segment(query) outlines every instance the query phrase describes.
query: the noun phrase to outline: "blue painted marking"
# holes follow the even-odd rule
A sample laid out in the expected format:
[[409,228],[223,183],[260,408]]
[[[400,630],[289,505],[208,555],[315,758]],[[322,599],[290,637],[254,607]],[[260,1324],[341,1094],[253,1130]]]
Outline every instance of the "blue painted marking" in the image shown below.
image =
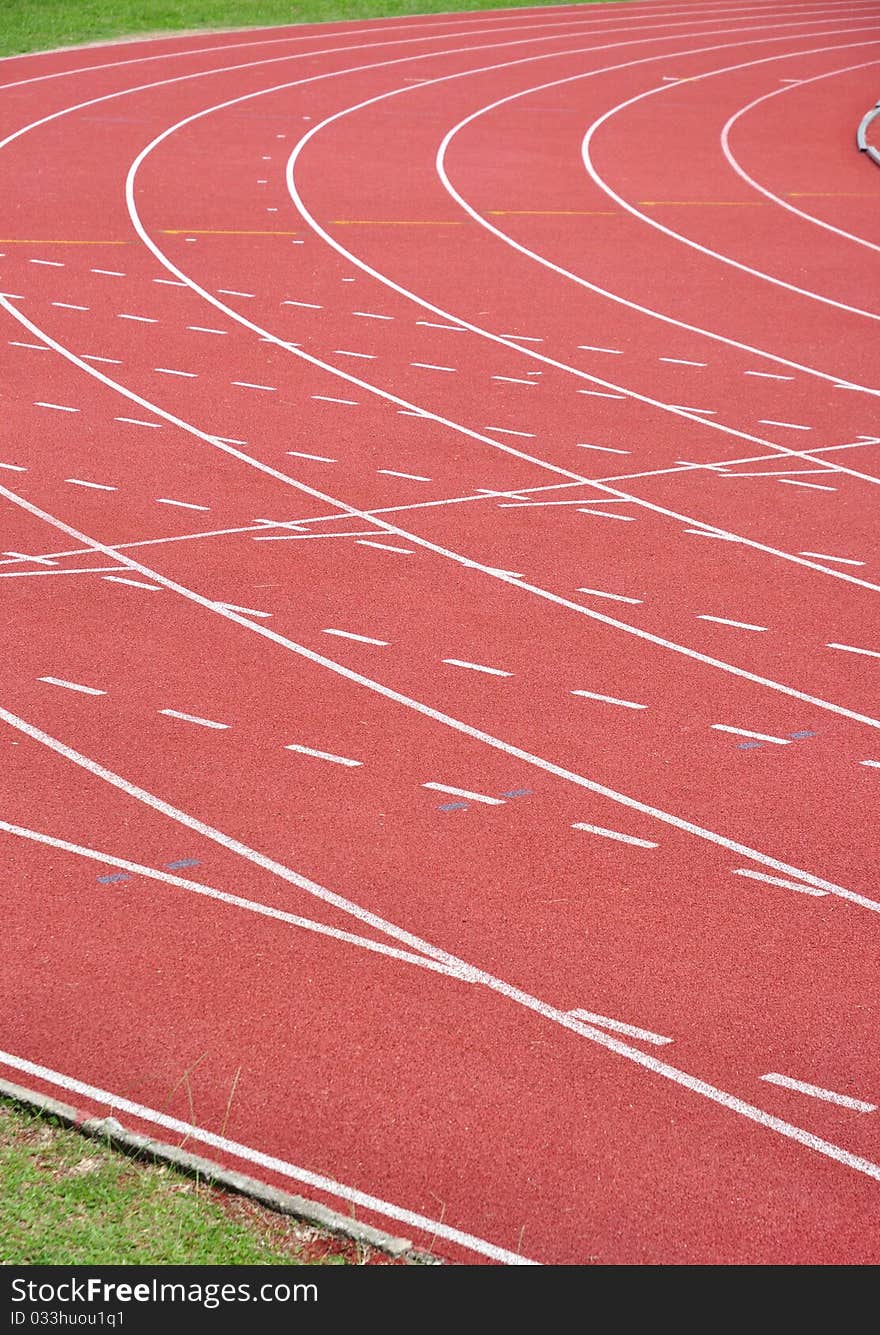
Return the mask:
[[453,803],[440,805],[438,809],[441,811],[448,812],[458,810],[464,810],[468,809],[468,804],[459,802],[457,803]]
[[527,795],[531,795],[532,790],[524,789],[520,789],[507,792],[501,795],[507,798],[512,798]]
[[738,749],[755,749],[760,747],[762,743],[755,741],[749,741],[744,743],[738,744]]
[[793,739],[802,739],[812,737],[817,735],[814,731],[806,730],[802,730],[789,734],[789,737]]
[[199,860],[193,859],[185,859],[165,864],[167,869],[177,869],[200,865]]
[[128,875],[124,873],[119,872],[108,875],[100,876],[97,879],[98,883],[105,884],[113,883],[123,881],[130,879]]

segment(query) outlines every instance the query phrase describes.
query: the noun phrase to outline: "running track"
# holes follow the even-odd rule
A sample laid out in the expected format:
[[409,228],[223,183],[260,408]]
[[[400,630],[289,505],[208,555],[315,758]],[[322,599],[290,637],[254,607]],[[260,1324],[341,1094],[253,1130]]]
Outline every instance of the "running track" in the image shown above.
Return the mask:
[[2,1075],[265,1179],[471,1263],[876,1263],[880,1258],[877,809],[880,760],[878,504],[880,481],[880,175],[853,138],[879,91],[880,2],[651,0],[180,37],[19,57],[0,62],[2,385],[3,881]]

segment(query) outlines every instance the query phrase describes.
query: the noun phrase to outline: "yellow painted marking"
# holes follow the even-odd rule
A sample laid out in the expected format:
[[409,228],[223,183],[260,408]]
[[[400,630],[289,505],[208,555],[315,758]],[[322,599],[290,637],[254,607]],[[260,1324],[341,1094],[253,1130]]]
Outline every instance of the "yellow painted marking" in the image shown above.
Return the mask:
[[789,197],[844,197],[867,198],[875,198],[880,197],[876,191],[872,192],[814,192],[799,191],[795,192],[787,192]]
[[523,216],[527,215],[534,216],[618,216],[617,211],[591,211],[569,210],[490,210],[486,212],[491,216]]
[[228,230],[206,229],[160,229],[162,234],[171,235],[211,235],[234,236],[254,235],[277,236],[285,237],[299,235],[294,231],[258,230],[242,230],[232,229]]
[[458,226],[464,225],[464,220],[331,220],[329,225],[336,226]]
[[120,246],[129,244],[125,241],[119,240],[99,241],[95,240],[22,239],[18,238],[14,239],[0,239],[0,244],[7,245],[13,244],[36,245],[76,245],[99,246]]
[[705,200],[689,200],[687,201],[637,201],[643,207],[678,206],[738,207],[764,207],[763,201],[727,201]]

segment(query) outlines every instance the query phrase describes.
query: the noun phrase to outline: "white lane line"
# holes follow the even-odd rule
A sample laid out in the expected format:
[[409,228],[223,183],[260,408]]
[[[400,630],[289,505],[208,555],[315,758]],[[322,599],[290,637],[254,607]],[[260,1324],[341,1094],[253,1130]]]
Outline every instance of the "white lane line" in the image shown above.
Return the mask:
[[277,392],[277,387],[270,386],[249,382],[230,382],[237,387],[244,387],[269,392]]
[[323,628],[322,633],[334,636],[370,644],[381,647],[387,647],[389,642],[386,642],[379,639],[333,628]]
[[253,298],[255,294],[232,290],[224,289],[218,289],[218,292],[224,295],[231,295],[246,298]]
[[114,419],[120,422],[156,429],[161,429],[162,423],[146,421],[141,419],[136,419],[125,416],[119,416]]
[[29,350],[50,351],[52,350],[46,345],[37,345],[15,340],[8,340],[10,346],[14,346],[24,348]]
[[643,710],[649,707],[644,704],[636,703],[622,699],[592,692],[582,689],[576,689],[571,691],[572,695],[583,697],[610,704],[637,710]]
[[704,416],[711,415],[717,415],[717,410],[712,410],[693,407],[685,405],[670,404],[669,407],[683,412],[699,414]]
[[450,795],[465,798],[480,803],[490,805],[501,805],[505,804],[503,799],[488,796],[435,782],[425,782],[421,786],[427,789],[444,793]]
[[764,1081],[829,1102],[845,1107],[854,1111],[868,1113],[876,1111],[877,1105],[810,1084],[796,1080],[778,1073],[768,1073],[759,1077]]
[[656,842],[646,840],[604,828],[585,823],[573,823],[572,828],[590,833],[613,840],[640,847],[649,848],[655,848],[659,846]]
[[98,489],[106,491],[115,491],[119,488],[106,484],[101,484],[76,478],[68,478],[63,480],[68,484],[80,486],[92,489]]
[[838,650],[876,658],[880,658],[880,652],[864,648],[856,647],[834,642],[829,642],[826,647]]
[[230,331],[224,330],[219,330],[207,327],[193,326],[187,326],[188,330],[196,332],[203,332],[215,335],[226,335]]
[[116,569],[116,566],[106,566],[104,567],[91,567],[67,569],[44,569],[33,571],[0,572],[0,578],[22,578],[42,576],[53,576],[76,575],[96,573],[102,573]]
[[539,343],[544,342],[543,338],[528,337],[508,333],[499,335],[502,338],[508,338],[516,341],[516,342]]
[[751,370],[747,370],[742,374],[755,377],[786,381],[792,381],[796,378],[794,376]]
[[225,603],[216,603],[217,608],[223,610],[228,610],[239,613],[242,615],[260,618],[270,618],[273,614],[266,612],[248,608],[237,605]]
[[146,589],[153,591],[160,591],[160,586],[151,584],[141,581],[119,576],[110,575],[106,575],[102,578],[109,582],[117,582],[123,584]]
[[119,271],[111,271],[98,268],[91,268],[90,272],[106,276],[118,276],[122,277],[127,275],[123,272]]
[[292,300],[284,300],[280,303],[283,305],[288,305],[305,308],[314,309],[323,309],[324,306],[314,303]]
[[86,306],[58,301],[53,301],[51,306],[82,311],[88,311],[89,307]]
[[22,472],[28,471],[26,467],[14,465],[6,463],[0,463],[0,468],[11,471]]
[[369,354],[348,350],[336,349],[334,351],[334,355],[341,355],[363,359],[370,359],[374,360],[378,357],[374,354]]
[[659,360],[667,363],[687,365],[697,367],[704,368],[708,365],[707,363],[678,358],[660,356]]
[[785,878],[776,877],[750,869],[741,868],[733,870],[732,874],[778,886],[816,897],[822,897],[827,895],[826,891],[815,887],[801,884]]
[[[389,544],[361,538],[357,540],[359,545],[366,545],[384,550],[394,551],[403,554],[413,554],[412,550]],[[342,537],[347,535],[338,535]]]
[[731,620],[708,614],[697,614],[697,619],[700,619],[737,628],[761,632],[767,631],[767,627],[751,623],[747,623]]
[[116,316],[119,318],[138,322],[151,323],[159,323],[157,319],[150,317],[144,317],[132,314],[121,313]]
[[629,604],[641,604],[644,600],[589,588],[580,588],[576,591],[583,593]]
[[609,511],[601,511],[584,508],[577,510],[577,513],[589,515],[595,517],[601,517],[628,522],[635,522],[635,516],[625,515]]
[[182,288],[185,288],[187,285],[179,280],[155,277],[152,281],[157,284],[175,286]]
[[624,450],[619,448],[602,446],[600,445],[577,442],[576,447],[620,455],[629,455],[632,451]]
[[838,562],[842,564],[857,566],[864,566],[866,562],[857,560],[813,552],[801,552],[798,554],[824,560]]
[[286,453],[290,456],[328,463],[337,463],[336,459],[326,456],[320,456],[313,454],[295,451],[287,451]]
[[703,537],[732,542],[741,542],[740,538],[731,534],[712,531],[705,529],[685,528],[684,532],[690,534]]
[[623,355],[622,350],[596,346],[586,345],[577,345],[579,350],[584,350],[617,355]]
[[566,1012],[573,1018],[594,1024],[601,1028],[621,1033],[629,1037],[655,1045],[663,1045],[671,1043],[672,1039],[614,1019],[584,1010],[579,1009]]
[[208,728],[222,730],[228,729],[230,725],[206,719],[199,716],[194,716],[170,709],[163,709],[158,711],[160,714],[175,718]]
[[381,474],[422,482],[429,482],[433,479],[422,475],[414,475],[393,470],[380,468],[375,471]]
[[31,258],[27,261],[33,264],[51,267],[65,267],[63,262],[44,260],[42,259]]
[[538,383],[534,380],[529,380],[516,377],[501,375],[491,375],[493,380],[530,386],[535,387]]
[[416,325],[457,332],[468,332],[460,326],[456,325],[440,323],[422,320],[415,320]]
[[859,762],[860,764],[864,766],[880,768],[880,761],[876,760],[867,759]]
[[798,479],[781,477],[776,480],[782,484],[792,485],[796,485],[804,488],[822,490],[828,492],[834,492],[838,488],[825,485],[805,482]]
[[446,659],[442,659],[444,663],[480,672],[491,675],[505,677],[512,677],[512,673],[483,665],[462,660]]
[[197,374],[170,368],[159,367],[155,367],[154,371],[158,373],[168,374],[180,377],[191,378],[197,378]]
[[604,391],[581,389],[576,390],[576,392],[583,395],[621,400],[625,399],[627,396],[623,394],[613,393],[608,391]]
[[39,681],[81,693],[94,696],[102,696],[108,693],[106,691],[76,683],[63,679],[59,679],[49,676],[37,678]]
[[531,439],[535,438],[535,433],[531,433],[515,430],[502,428],[495,426],[485,426],[483,430],[494,431],[503,434],[507,434]]
[[210,510],[210,507],[186,502],[170,498],[156,498],[156,503],[160,503],[187,509],[205,512]]
[[443,372],[455,372],[457,368],[450,368],[450,367],[433,364],[429,364],[414,362],[409,365],[422,369],[430,369]]
[[95,355],[81,354],[83,360],[116,365],[122,365],[122,360]]
[[331,396],[314,394],[310,396],[314,400],[324,401],[352,406],[359,406],[357,401]]
[[394,317],[382,314],[359,311],[353,311],[352,314],[362,318],[369,318],[381,320],[393,320]]
[[51,403],[42,401],[35,401],[35,406],[41,406],[45,408],[59,411],[75,413],[80,411],[80,408]]
[[748,738],[780,745],[787,745],[791,744],[790,739],[785,739],[774,736],[752,731],[742,729],[728,725],[720,724],[715,724],[710,725],[712,729],[721,731]]
[[769,425],[801,431],[807,431],[812,430],[811,426],[800,424],[794,424],[789,422],[779,421],[771,419],[759,419],[759,424]]
[[297,744],[287,744],[284,749],[348,767],[361,767],[363,762],[334,754],[313,749]]

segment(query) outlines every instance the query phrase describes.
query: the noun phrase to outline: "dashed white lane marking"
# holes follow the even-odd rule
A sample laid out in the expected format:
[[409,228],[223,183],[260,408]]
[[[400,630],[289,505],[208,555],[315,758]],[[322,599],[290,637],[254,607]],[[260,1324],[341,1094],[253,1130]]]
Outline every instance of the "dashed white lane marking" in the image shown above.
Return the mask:
[[838,1105],[859,1112],[868,1113],[876,1111],[877,1105],[804,1082],[796,1080],[778,1073],[768,1073],[759,1077],[764,1081]]
[[363,762],[295,744],[287,744],[284,749],[348,767],[360,767]]
[[626,395],[603,391],[579,389],[575,392],[584,395],[622,400],[627,397]]
[[88,311],[89,307],[81,305],[59,301],[53,301],[51,304],[56,307],[81,311]]
[[308,453],[295,451],[287,451],[286,453],[290,456],[328,463],[337,463],[336,459],[326,456],[320,456]]
[[819,484],[815,484],[792,478],[777,478],[777,481],[783,484],[800,486],[806,488],[833,492],[838,490],[834,487]]
[[618,448],[578,442],[576,447],[620,455],[628,455],[632,452]]
[[101,484],[77,478],[68,478],[63,480],[68,484],[80,486],[92,489],[98,489],[106,491],[116,491],[117,487],[106,484]]
[[614,1019],[584,1010],[578,1009],[567,1012],[572,1018],[579,1019],[605,1029],[624,1034],[629,1037],[655,1045],[663,1045],[671,1043],[672,1039]]
[[369,318],[381,320],[393,320],[394,317],[382,314],[359,311],[353,311],[352,314],[362,318]]
[[196,716],[191,715],[170,709],[163,709],[158,711],[161,714],[212,729],[222,730],[227,729],[230,725]]
[[578,592],[590,595],[630,604],[641,604],[644,600],[589,588],[578,588]]
[[414,362],[409,365],[421,369],[429,369],[443,372],[454,373],[458,369],[442,365]]
[[775,736],[742,729],[728,725],[720,724],[716,723],[711,725],[712,729],[721,731],[748,738],[780,745],[787,745],[791,744],[791,740],[786,738],[780,738]]
[[203,332],[215,335],[226,335],[230,331],[223,330],[219,330],[207,327],[193,326],[187,326],[188,330],[196,332]]
[[401,547],[366,539],[358,539],[358,545],[366,545],[384,550],[392,551],[404,554],[413,554],[412,549],[406,549]]
[[765,372],[761,371],[747,370],[743,374],[756,377],[773,379],[777,380],[790,381],[794,380],[793,376]]
[[109,582],[115,582],[123,584],[146,589],[152,591],[160,591],[160,587],[146,582],[119,576],[111,575],[106,575],[102,578]]
[[158,320],[152,317],[145,317],[132,314],[121,313],[116,317],[123,319],[139,322],[150,323],[158,323]]
[[192,373],[176,369],[160,367],[155,367],[154,372],[161,373],[188,378],[197,378],[197,373]]
[[26,467],[14,465],[7,463],[0,463],[0,468],[11,471],[22,472],[28,471]]
[[76,407],[55,404],[53,403],[41,401],[35,401],[35,406],[41,406],[45,408],[59,411],[75,413],[80,411],[80,409]]
[[377,359],[376,354],[369,354],[348,350],[338,349],[334,351],[334,355],[341,355],[363,359]]
[[525,385],[535,387],[538,383],[534,380],[528,380],[510,376],[498,375],[491,375],[493,380]]
[[463,327],[454,325],[421,320],[416,320],[416,325],[457,332],[467,332]]
[[537,343],[544,342],[543,338],[529,337],[512,334],[502,334],[498,337],[511,339],[518,342]]
[[356,641],[370,644],[381,647],[387,647],[389,642],[386,642],[379,639],[334,628],[323,628],[323,633]]
[[246,616],[256,617],[261,619],[270,618],[273,614],[266,612],[248,608],[233,604],[217,603],[216,606],[219,610],[226,610],[236,612]]
[[769,425],[801,431],[807,431],[812,430],[812,426],[801,424],[795,424],[788,422],[769,419],[759,419],[759,424]]
[[697,619],[700,619],[728,626],[754,631],[763,632],[769,628],[751,623],[745,623],[707,614],[697,614]]
[[232,295],[245,298],[253,298],[255,294],[232,290],[222,289],[218,289],[218,292],[224,295]]
[[357,401],[350,400],[332,396],[314,394],[310,396],[314,400],[324,401],[352,406],[359,406]]
[[186,284],[178,280],[158,277],[152,279],[152,282],[163,285],[175,286],[183,288],[187,286]]
[[880,768],[880,761],[871,759],[867,759],[859,762],[860,764],[865,766],[872,767]]
[[717,410],[712,410],[683,405],[670,404],[669,407],[681,411],[704,415],[717,415]]
[[707,363],[678,358],[668,357],[661,357],[658,360],[668,363],[685,365],[703,368],[707,367]]
[[305,308],[314,309],[323,309],[322,305],[314,303],[292,300],[285,300],[280,303],[283,305],[288,305]]
[[480,672],[491,675],[505,677],[511,677],[513,674],[509,672],[495,668],[463,660],[443,659],[444,663]]
[[578,345],[578,350],[584,350],[616,355],[623,355],[622,350],[596,346],[586,345]]
[[578,510],[578,513],[589,515],[596,517],[601,517],[629,522],[635,522],[635,516],[625,515],[605,510],[601,511],[597,510],[583,508]]
[[99,268],[92,268],[90,272],[106,276],[118,276],[122,277],[127,275],[123,272],[119,271],[110,271]]
[[86,361],[118,365],[122,364],[121,360],[117,359],[94,355],[80,354],[81,358]]
[[377,469],[376,471],[381,474],[397,477],[409,480],[413,480],[426,483],[431,481],[431,478],[421,475],[415,475],[388,469]]
[[583,689],[576,689],[571,691],[572,695],[583,697],[601,702],[636,710],[644,710],[648,708],[647,705],[588,691]]
[[13,340],[9,340],[9,345],[12,346],[24,348],[29,350],[50,351],[52,350],[46,345],[39,345]]
[[529,433],[521,431],[502,428],[495,426],[487,426],[483,428],[486,431],[494,431],[503,434],[507,434],[531,439],[535,438],[535,433]]
[[196,511],[209,511],[210,507],[182,501],[170,498],[156,498],[156,503],[160,503]]
[[834,642],[829,642],[826,647],[838,650],[876,658],[880,658],[880,652],[864,648],[851,646]]
[[161,429],[163,423],[151,422],[140,419],[135,419],[124,416],[115,417],[116,421],[154,429]]
[[33,264],[51,267],[65,267],[63,262],[43,260],[43,259],[30,258],[28,262]]
[[61,679],[59,679],[49,676],[37,678],[39,681],[81,693],[94,696],[102,696],[106,694],[106,691]]
[[828,892],[818,888],[798,883],[784,878],[776,877],[750,869],[741,868],[734,870],[732,874],[778,886],[816,897],[826,896]]
[[504,800],[435,782],[426,782],[420,785],[427,789],[444,793],[450,795],[464,798],[488,805],[504,805]]
[[615,831],[585,823],[573,823],[572,828],[590,833],[613,840],[640,847],[649,848],[655,848],[659,846],[656,842],[646,840]]
[[735,535],[715,532],[707,529],[685,528],[685,533],[703,537],[726,541],[738,542],[741,540]]
[[249,382],[230,382],[237,387],[244,387],[267,392],[276,392],[277,387],[270,386]]

